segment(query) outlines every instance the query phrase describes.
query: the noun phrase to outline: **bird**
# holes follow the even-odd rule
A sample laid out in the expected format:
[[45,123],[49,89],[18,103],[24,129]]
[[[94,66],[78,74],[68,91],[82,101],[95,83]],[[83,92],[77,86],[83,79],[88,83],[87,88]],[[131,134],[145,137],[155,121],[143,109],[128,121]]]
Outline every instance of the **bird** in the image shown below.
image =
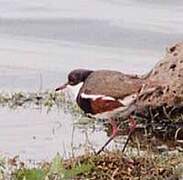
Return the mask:
[[[107,144],[117,135],[118,131],[118,127],[115,120],[116,114],[121,114],[119,115],[128,118],[131,113],[135,111],[136,107],[136,103],[138,96],[138,94],[143,87],[144,79],[136,75],[131,75],[122,73],[122,72],[110,70],[100,70],[78,69],[73,69],[68,75],[68,79],[66,83],[62,85],[55,89],[57,91],[64,90],[68,85],[75,86],[82,82],[82,85],[77,96],[76,101],[78,105],[84,112],[86,114],[91,117],[98,119],[107,119],[112,126],[112,134],[110,140],[105,144]],[[134,123],[132,122],[133,126],[130,132],[132,132],[135,127]],[[103,146],[99,152],[103,150],[105,146]]]

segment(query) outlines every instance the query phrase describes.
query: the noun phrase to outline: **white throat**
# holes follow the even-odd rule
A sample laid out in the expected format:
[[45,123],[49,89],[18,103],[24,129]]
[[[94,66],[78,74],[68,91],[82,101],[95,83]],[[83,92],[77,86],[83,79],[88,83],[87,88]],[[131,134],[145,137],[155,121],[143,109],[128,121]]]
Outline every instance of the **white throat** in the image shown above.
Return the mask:
[[68,85],[67,88],[68,92],[72,94],[73,99],[76,100],[78,94],[80,89],[83,84],[83,82],[80,83],[74,86]]

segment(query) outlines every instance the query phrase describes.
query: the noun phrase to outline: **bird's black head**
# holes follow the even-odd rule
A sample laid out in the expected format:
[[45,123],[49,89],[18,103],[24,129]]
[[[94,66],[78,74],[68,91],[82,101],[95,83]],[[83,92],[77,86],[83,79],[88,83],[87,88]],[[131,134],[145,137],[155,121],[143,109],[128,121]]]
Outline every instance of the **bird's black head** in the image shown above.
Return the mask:
[[71,85],[76,85],[80,83],[80,82],[84,82],[87,78],[93,71],[84,69],[78,69],[71,71],[68,76],[68,84]]
[[92,70],[82,69],[76,69],[72,71],[71,71],[68,76],[68,82],[56,89],[56,91],[61,90],[67,87],[67,85],[69,85],[73,86],[79,84],[80,82],[84,82],[87,78],[93,71]]

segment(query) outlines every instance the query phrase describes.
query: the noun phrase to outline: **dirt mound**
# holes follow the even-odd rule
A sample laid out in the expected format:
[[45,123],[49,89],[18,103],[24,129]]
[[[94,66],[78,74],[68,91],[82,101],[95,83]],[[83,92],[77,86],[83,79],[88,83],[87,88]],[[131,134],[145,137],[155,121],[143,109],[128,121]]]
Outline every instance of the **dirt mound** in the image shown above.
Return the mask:
[[175,106],[183,104],[183,42],[174,45],[168,48],[167,47],[167,52],[164,58],[159,61],[158,63],[146,77],[146,82],[143,88],[139,97],[139,101],[138,102],[139,106],[151,106],[155,107],[164,105],[165,106]]

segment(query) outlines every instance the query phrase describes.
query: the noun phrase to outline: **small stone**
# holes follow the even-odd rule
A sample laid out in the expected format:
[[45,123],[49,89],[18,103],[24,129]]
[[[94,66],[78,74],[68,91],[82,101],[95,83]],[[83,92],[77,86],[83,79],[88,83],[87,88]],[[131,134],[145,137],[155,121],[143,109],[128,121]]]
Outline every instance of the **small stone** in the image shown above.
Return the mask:
[[160,145],[162,146],[158,146],[157,148],[159,152],[164,152],[168,151],[168,146],[166,145]]

